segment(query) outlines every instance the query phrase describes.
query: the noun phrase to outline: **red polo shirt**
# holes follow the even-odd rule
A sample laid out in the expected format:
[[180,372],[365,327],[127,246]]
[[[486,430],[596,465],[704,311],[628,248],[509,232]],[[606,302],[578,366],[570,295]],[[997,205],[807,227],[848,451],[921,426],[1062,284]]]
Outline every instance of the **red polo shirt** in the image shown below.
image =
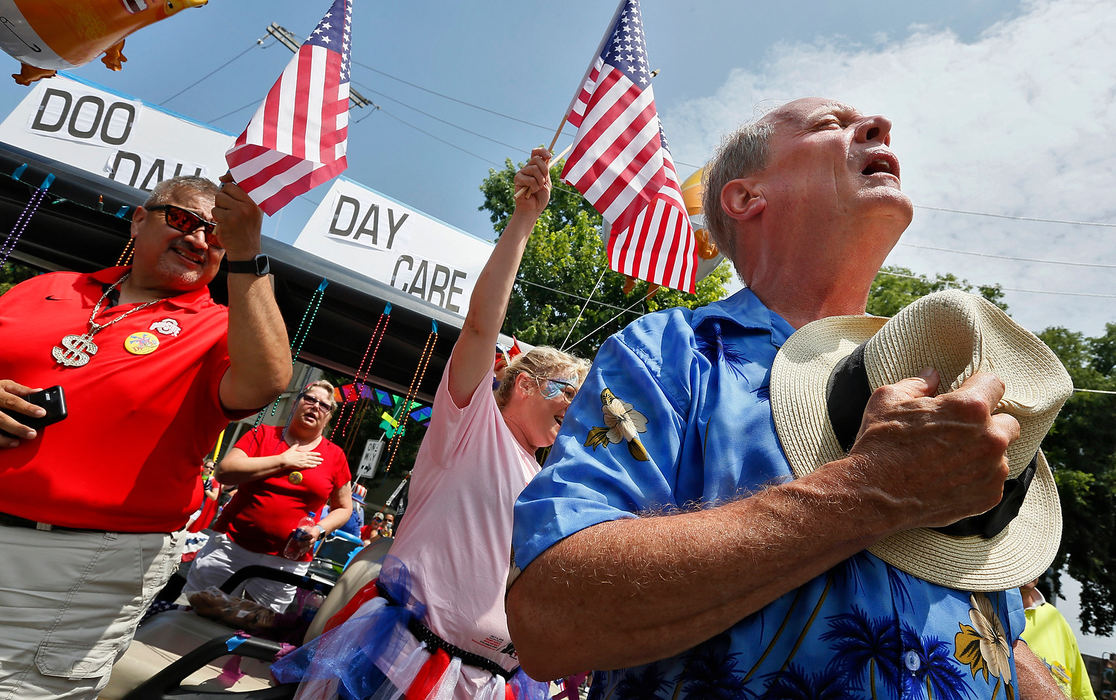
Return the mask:
[[[89,274],[62,272],[41,275],[19,284],[0,297],[0,376],[33,387],[63,386],[69,415],[65,420],[42,429],[40,436],[13,449],[0,449],[0,512],[61,526],[129,532],[166,532],[180,529],[202,500],[199,465],[230,417],[219,404],[218,385],[229,365],[226,340],[227,309],[212,300],[206,287],[157,302],[94,335],[99,351],[82,367],[61,367],[51,353],[65,335],[86,333],[90,313],[108,284],[118,281],[128,269],[119,266]],[[102,324],[139,305],[120,305],[102,309],[95,320]],[[130,336],[132,349],[152,351],[139,355],[124,346]]]
[[[322,456],[323,462],[314,468],[299,470],[301,478],[297,484],[290,481],[289,471],[241,484],[232,499],[222,511],[213,529],[227,534],[237,544],[250,551],[263,554],[280,555],[291,532],[309,512],[315,512],[315,522],[321,519],[322,511],[332,493],[349,483],[351,476],[346,456],[340,447],[323,437],[313,451]],[[283,428],[278,426],[260,426],[242,436],[235,446],[251,457],[269,456],[282,453],[290,447],[282,438]],[[303,560],[310,561],[313,556],[308,553]]]

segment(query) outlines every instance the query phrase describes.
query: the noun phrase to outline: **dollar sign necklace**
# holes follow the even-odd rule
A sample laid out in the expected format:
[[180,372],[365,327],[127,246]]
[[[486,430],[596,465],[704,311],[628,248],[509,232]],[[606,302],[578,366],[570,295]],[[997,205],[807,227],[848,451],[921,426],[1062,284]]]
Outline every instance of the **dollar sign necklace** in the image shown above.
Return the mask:
[[55,345],[52,349],[52,356],[58,364],[67,367],[80,367],[86,365],[97,352],[99,348],[93,340],[94,335],[128,316],[163,300],[155,299],[144,303],[123,313],[104,324],[97,324],[94,320],[100,311],[102,306],[111,293],[123,284],[130,275],[130,270],[107,289],[95,305],[88,322],[88,330],[82,335],[72,334],[64,336],[60,342],[61,347]]

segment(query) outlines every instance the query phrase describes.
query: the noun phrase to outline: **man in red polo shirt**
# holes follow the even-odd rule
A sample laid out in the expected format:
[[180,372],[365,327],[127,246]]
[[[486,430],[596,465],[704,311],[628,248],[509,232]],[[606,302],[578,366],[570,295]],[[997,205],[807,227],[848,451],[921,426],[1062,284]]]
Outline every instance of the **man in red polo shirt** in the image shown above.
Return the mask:
[[[0,429],[13,436],[0,438],[0,698],[95,697],[107,681],[113,661],[127,647],[143,610],[173,571],[180,554],[179,532],[203,498],[196,468],[226,423],[262,407],[286,387],[291,375],[288,337],[267,276],[267,259],[260,255],[261,211],[231,180],[219,186],[203,178],[185,177],[161,182],[133,218],[134,263],[86,274],[60,272],[33,277],[0,297],[0,410]],[[25,399],[36,389],[62,385],[68,410],[66,419],[35,431],[17,421],[43,412]],[[228,308],[213,302],[207,288],[225,254],[229,258]]]

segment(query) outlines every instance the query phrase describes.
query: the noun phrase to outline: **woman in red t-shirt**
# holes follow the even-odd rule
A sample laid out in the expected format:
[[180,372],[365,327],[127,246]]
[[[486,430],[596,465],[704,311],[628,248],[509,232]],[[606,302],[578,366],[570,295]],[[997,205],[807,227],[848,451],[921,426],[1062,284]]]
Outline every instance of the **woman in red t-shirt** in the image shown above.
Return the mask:
[[[213,528],[217,533],[199,553],[189,572],[185,589],[187,595],[208,586],[219,586],[233,572],[250,564],[260,564],[301,574],[308,568],[314,543],[348,521],[352,510],[349,467],[343,451],[322,435],[335,406],[332,385],[322,380],[309,384],[298,396],[286,427],[260,426],[244,435],[217,466],[219,482],[239,486],[237,493],[222,511]],[[294,599],[294,587],[262,579],[248,580],[241,589],[252,599],[280,612]],[[297,562],[283,557],[283,551],[289,537],[309,512],[319,516],[328,501],[331,512],[312,526],[301,526],[307,549]]]
[[201,471],[201,476],[203,484],[203,503],[200,509],[195,513],[195,517],[187,524],[186,531],[195,533],[209,527],[218,511],[221,484],[214,477],[215,465],[212,460],[206,458]]

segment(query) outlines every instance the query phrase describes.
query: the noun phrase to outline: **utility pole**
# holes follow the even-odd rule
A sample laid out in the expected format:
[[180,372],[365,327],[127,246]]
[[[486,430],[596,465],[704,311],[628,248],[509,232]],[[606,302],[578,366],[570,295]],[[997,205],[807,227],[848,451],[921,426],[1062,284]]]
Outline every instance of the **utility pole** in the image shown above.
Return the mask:
[[[273,37],[293,52],[297,53],[301,45],[295,34],[275,23],[271,23],[267,28],[267,33]],[[350,110],[353,106],[362,108],[371,104],[375,105],[350,86]]]

